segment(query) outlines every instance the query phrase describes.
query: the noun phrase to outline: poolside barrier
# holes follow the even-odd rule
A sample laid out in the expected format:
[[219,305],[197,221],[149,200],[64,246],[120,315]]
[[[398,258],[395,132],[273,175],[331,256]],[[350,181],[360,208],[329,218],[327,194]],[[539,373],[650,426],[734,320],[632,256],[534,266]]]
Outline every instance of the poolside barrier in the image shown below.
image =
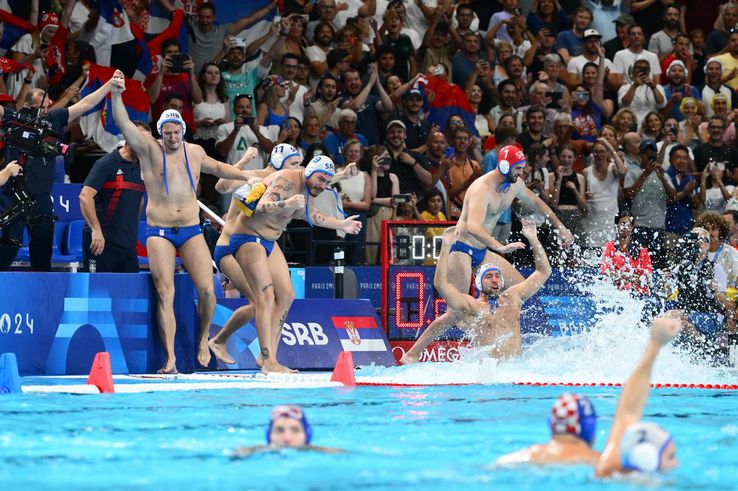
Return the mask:
[[101,393],[115,393],[111,369],[110,354],[107,352],[97,352],[93,361],[89,376],[86,383],[87,384],[96,386]]
[[[651,388],[681,388],[679,389],[688,388],[693,389],[693,388],[717,390],[738,390],[738,385],[734,384],[719,384],[669,383],[657,383],[650,384]],[[513,385],[541,387],[552,386],[579,387],[622,387],[623,383],[593,383],[551,382],[514,382]]]
[[21,383],[16,356],[15,353],[3,353],[0,357],[0,394],[5,393],[22,393]]
[[339,382],[346,386],[355,387],[357,384],[355,377],[355,371],[352,353],[349,351],[342,351],[338,356],[330,381],[333,382]]

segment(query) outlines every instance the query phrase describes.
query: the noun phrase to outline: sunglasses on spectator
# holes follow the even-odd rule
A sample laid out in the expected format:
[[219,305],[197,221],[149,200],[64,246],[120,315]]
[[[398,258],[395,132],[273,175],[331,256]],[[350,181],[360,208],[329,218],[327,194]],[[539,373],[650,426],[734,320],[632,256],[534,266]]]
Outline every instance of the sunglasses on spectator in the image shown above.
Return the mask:
[[234,97],[237,98],[245,97],[249,99],[249,100],[253,100],[253,95],[251,94],[238,94]]

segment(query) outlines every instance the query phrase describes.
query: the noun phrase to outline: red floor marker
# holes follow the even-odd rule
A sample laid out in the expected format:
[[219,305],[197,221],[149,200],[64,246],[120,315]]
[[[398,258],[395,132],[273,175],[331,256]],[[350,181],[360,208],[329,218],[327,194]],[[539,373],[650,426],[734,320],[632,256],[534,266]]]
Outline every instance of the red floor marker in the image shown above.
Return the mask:
[[339,382],[346,386],[354,387],[357,385],[355,377],[353,357],[351,352],[343,351],[339,355],[330,380],[332,382]]
[[86,383],[97,387],[101,393],[114,393],[114,387],[110,359],[110,354],[107,352],[100,352],[95,355],[89,376]]

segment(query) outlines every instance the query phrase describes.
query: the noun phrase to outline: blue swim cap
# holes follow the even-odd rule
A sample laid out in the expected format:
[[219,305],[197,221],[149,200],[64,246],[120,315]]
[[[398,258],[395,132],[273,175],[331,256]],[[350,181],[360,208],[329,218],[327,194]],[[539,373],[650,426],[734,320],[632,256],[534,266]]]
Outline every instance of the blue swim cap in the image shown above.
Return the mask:
[[478,268],[477,273],[475,279],[475,286],[478,292],[482,292],[482,280],[485,275],[490,271],[494,270],[498,271],[501,277],[501,289],[505,288],[504,287],[504,277],[500,268],[495,265],[491,263],[485,263]]
[[619,448],[622,467],[626,470],[653,473],[661,470],[661,458],[666,448],[673,439],[670,433],[654,423],[641,423],[631,424],[625,431],[621,439]]
[[278,419],[284,417],[300,421],[303,427],[306,437],[306,444],[310,445],[312,438],[312,429],[308,421],[304,412],[300,407],[292,405],[282,405],[280,406],[276,406],[272,411],[269,424],[266,433],[266,440],[268,444],[271,444],[271,432],[274,422]]
[[592,446],[596,435],[596,413],[589,399],[585,396],[568,393],[564,393],[557,400],[552,408],[549,423],[552,435],[557,435],[570,434],[576,436],[585,441],[588,445]]

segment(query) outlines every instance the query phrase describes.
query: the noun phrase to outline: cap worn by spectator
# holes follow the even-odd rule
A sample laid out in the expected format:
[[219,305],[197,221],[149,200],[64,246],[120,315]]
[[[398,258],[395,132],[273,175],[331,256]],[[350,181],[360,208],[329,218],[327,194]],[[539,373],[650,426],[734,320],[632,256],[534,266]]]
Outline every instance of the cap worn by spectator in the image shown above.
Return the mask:
[[402,121],[398,120],[393,120],[389,122],[388,122],[386,126],[386,130],[389,131],[389,129],[393,126],[399,126],[404,130],[406,130],[406,126]]
[[584,39],[585,39],[589,37],[593,37],[602,38],[602,37],[598,31],[594,29],[586,29],[584,33]]
[[616,23],[624,24],[625,25],[632,26],[636,25],[636,23],[634,17],[630,14],[622,14],[616,18],[613,22]]
[[53,12],[44,12],[39,20],[38,27],[41,36],[46,28],[50,27],[59,27],[59,18],[57,14]]
[[708,59],[704,67],[705,72],[707,72],[707,67],[712,63],[716,63],[720,65],[721,73],[723,69],[723,65],[721,60],[717,58],[713,57],[713,58]]
[[413,88],[404,94],[404,98],[409,98],[415,96],[422,98],[422,94],[420,90],[417,88]]
[[675,66],[680,66],[683,70],[686,77],[688,73],[688,71],[685,65],[681,60],[676,60],[675,58],[669,65],[667,69],[667,76],[669,75],[671,71]]
[[658,148],[655,141],[649,138],[646,138],[641,141],[640,147],[640,151],[642,151],[650,149],[656,152],[658,151]]

